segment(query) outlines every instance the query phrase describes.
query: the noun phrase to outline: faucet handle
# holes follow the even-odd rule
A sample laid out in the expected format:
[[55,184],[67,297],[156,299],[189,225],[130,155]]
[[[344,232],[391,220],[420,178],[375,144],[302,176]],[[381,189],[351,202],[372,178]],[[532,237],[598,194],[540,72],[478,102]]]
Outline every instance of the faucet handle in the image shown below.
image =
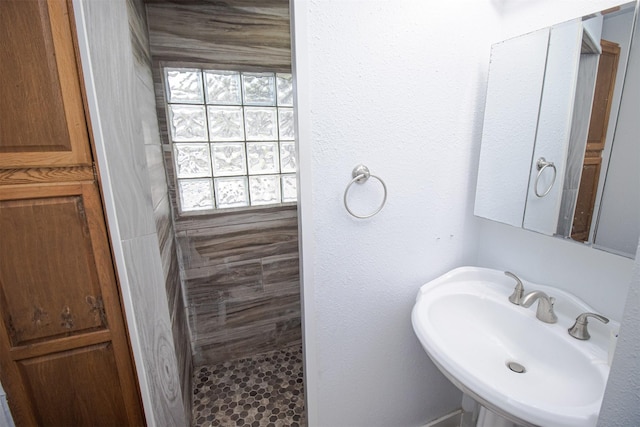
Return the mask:
[[524,294],[524,287],[520,279],[513,273],[509,271],[505,271],[504,274],[516,280],[516,285],[514,290],[512,294],[509,298],[509,301],[514,304],[519,305],[521,304],[522,298]]
[[577,318],[573,326],[568,329],[569,334],[573,337],[580,340],[588,340],[590,337],[587,326],[588,326],[588,318],[592,317],[606,324],[609,322],[609,319],[605,317],[598,314],[589,312],[581,313]]

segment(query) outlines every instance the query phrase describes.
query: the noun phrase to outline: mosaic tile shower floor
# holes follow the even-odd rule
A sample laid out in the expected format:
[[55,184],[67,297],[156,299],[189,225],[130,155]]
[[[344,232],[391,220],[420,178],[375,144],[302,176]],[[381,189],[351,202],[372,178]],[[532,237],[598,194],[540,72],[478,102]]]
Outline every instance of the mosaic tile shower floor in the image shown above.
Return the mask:
[[193,427],[230,427],[234,426],[247,427],[299,427],[306,426],[301,348],[297,346],[211,366],[203,366],[195,369],[193,383]]

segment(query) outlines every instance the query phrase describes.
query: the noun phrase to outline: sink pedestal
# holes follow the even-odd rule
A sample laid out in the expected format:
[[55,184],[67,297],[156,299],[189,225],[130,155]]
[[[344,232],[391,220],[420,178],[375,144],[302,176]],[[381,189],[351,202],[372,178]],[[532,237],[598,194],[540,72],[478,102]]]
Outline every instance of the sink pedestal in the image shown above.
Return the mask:
[[477,422],[475,427],[519,427],[519,425],[512,422],[492,411],[488,409],[481,405],[480,409]]

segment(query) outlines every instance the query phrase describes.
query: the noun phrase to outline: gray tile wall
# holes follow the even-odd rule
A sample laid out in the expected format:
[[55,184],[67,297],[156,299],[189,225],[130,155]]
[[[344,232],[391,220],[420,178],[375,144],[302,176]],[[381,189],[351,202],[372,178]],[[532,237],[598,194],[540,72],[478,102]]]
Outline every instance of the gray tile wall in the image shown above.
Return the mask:
[[[92,73],[85,72],[94,88],[97,107],[92,109],[91,121],[95,133],[99,133],[106,156],[106,163],[99,165],[103,177],[108,177],[114,200],[116,217],[109,218],[109,228],[119,239],[111,244],[122,249],[123,261],[118,261],[118,273],[123,282],[126,278],[135,310],[128,317],[129,332],[141,346],[140,354],[136,353],[136,365],[145,401],[145,412],[148,426],[184,426],[189,424],[190,408],[185,405],[183,390],[188,396],[187,403],[191,403],[190,388],[186,391],[181,373],[186,362],[180,357],[191,348],[188,342],[173,341],[177,317],[187,329],[185,316],[174,316],[168,302],[177,298],[168,298],[167,291],[174,294],[179,285],[179,271],[173,235],[163,162],[162,146],[159,141],[152,77],[149,68],[149,56],[146,42],[143,7],[141,3],[128,0],[92,1],[82,0],[83,17],[86,25],[89,61]],[[177,354],[176,349],[184,350]]]
[[184,305],[180,277],[180,271],[170,206],[164,162],[164,156],[157,119],[153,79],[151,71],[152,66],[149,45],[145,7],[142,0],[127,0],[130,33],[132,49],[135,58],[134,65],[137,79],[136,90],[136,99],[145,151],[150,186],[153,211],[161,258],[160,257],[169,311],[169,317],[174,343],[181,394],[187,419],[191,417],[192,361],[190,338],[187,320],[183,309]]
[[297,344],[301,342],[297,215],[296,206],[273,207],[220,212],[208,215],[180,216],[175,201],[174,167],[167,134],[161,66],[193,66],[220,69],[291,72],[291,56],[288,0],[260,0],[220,1],[204,0],[195,4],[166,2],[154,0],[146,4],[153,75],[157,100],[157,113],[164,150],[181,269],[185,312],[189,322],[194,365],[201,365],[255,354]]
[[[186,301],[192,338],[194,365],[200,365],[238,358],[301,343],[300,295],[297,224],[297,207],[258,210],[244,215],[224,214],[201,219],[198,225],[191,219],[186,224],[178,220],[176,226],[184,268],[182,276],[186,293]],[[252,215],[251,222],[242,222]]]
[[291,58],[289,0],[202,0],[197,2],[147,1],[147,12],[151,50],[154,61],[210,65],[214,64],[221,69],[245,70],[246,68],[285,72],[291,69]]

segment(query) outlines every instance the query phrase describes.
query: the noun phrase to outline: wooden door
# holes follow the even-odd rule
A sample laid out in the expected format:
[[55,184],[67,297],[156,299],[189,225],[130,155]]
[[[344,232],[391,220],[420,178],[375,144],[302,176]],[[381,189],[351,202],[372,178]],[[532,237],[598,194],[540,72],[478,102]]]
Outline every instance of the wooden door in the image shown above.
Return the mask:
[[144,426],[141,402],[110,250],[97,180],[95,176],[74,42],[70,0],[0,0],[0,73],[4,81],[0,88],[0,380],[7,394],[8,403],[17,426]]
[[596,79],[595,90],[589,126],[586,149],[571,234],[572,239],[579,241],[587,241],[589,238],[596,199],[602,160],[602,152],[605,146],[610,116],[620,51],[618,44],[601,39],[602,54],[600,55]]

